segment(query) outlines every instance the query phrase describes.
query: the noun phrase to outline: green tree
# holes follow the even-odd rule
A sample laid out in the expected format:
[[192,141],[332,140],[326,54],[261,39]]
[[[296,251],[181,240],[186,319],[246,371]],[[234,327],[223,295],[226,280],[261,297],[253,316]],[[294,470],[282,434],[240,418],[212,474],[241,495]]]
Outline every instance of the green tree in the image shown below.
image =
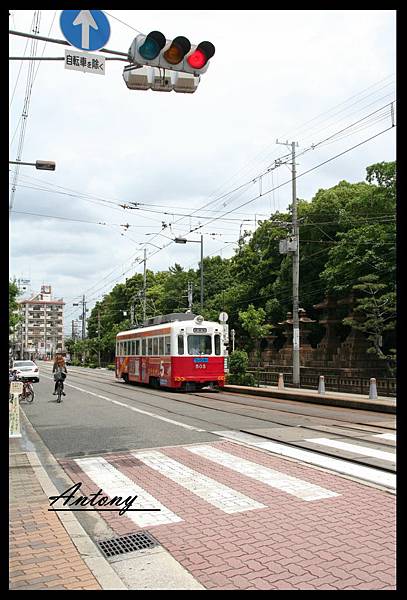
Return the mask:
[[17,312],[18,306],[17,297],[19,296],[20,292],[15,279],[11,281],[9,279],[9,334],[14,333],[16,325],[20,322],[20,317]]
[[256,309],[253,304],[249,304],[247,311],[239,311],[239,319],[241,322],[242,327],[247,333],[251,342],[255,349],[258,365],[260,361],[260,344],[261,338],[265,337],[269,333],[273,326],[264,323],[266,316],[265,311],[261,308]]
[[366,334],[372,346],[367,350],[384,361],[391,377],[395,375],[395,363],[396,353],[395,349],[390,349],[388,353],[383,352],[383,337],[386,332],[394,330],[396,321],[396,293],[387,291],[387,285],[383,283],[379,283],[379,277],[376,275],[368,275],[363,277],[359,278],[359,283],[353,286],[354,290],[359,293],[354,310],[354,316],[345,318],[343,321],[345,325],[349,325],[356,329],[361,331]]

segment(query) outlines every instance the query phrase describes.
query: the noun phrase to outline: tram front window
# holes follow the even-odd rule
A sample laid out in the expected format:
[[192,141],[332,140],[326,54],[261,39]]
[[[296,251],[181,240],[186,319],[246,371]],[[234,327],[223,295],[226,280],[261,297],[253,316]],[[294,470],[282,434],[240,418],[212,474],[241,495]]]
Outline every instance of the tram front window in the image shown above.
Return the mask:
[[211,335],[188,335],[188,355],[195,355],[212,354],[212,350]]

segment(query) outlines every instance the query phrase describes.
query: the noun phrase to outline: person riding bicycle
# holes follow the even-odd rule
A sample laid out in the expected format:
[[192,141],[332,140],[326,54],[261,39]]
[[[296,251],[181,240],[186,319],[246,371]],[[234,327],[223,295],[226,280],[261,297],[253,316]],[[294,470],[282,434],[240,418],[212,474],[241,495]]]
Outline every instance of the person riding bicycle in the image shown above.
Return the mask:
[[63,390],[63,382],[66,377],[67,371],[64,358],[61,354],[57,354],[54,361],[53,370],[54,375],[55,387],[53,395],[57,395],[57,390],[58,382],[61,381],[62,385],[62,393],[65,397],[66,394]]

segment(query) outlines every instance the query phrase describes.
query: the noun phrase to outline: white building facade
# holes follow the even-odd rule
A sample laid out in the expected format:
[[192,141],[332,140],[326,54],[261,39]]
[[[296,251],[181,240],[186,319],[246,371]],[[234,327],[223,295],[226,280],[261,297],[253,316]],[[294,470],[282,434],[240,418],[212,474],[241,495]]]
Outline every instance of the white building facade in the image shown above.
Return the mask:
[[52,290],[50,285],[42,285],[41,292],[28,299],[18,301],[21,320],[17,328],[15,348],[15,357],[23,359],[38,359],[52,358],[56,352],[64,352],[64,332],[63,312],[64,304],[63,299],[52,299]]

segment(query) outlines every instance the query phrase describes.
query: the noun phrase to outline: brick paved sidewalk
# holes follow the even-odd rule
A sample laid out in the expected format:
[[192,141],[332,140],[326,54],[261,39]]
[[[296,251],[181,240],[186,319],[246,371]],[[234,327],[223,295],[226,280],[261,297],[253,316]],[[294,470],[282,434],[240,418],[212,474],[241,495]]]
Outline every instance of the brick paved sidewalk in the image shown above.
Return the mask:
[[49,501],[30,462],[27,452],[21,450],[19,438],[10,440],[9,469],[9,479],[10,501],[9,524],[10,538],[9,542],[10,556],[9,588],[13,590],[20,589],[103,589],[81,556],[56,513],[48,511]]

